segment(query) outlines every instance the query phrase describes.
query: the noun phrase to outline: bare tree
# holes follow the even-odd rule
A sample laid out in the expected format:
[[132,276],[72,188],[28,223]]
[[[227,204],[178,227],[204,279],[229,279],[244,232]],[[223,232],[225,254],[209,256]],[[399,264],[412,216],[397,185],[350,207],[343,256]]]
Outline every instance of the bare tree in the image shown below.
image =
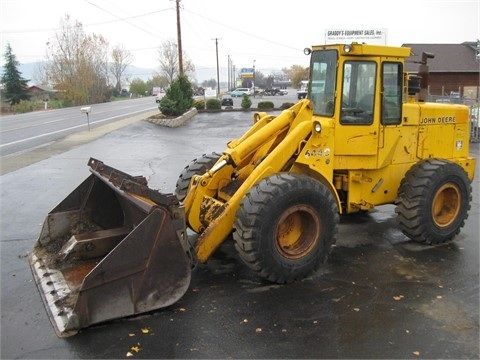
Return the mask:
[[114,78],[115,84],[115,88],[120,92],[122,88],[122,80],[124,80],[126,75],[125,72],[128,66],[132,63],[133,59],[133,55],[129,51],[125,49],[123,45],[116,45],[112,50],[111,54],[112,60],[110,67],[110,72]]
[[[164,41],[159,49],[159,54],[160,70],[159,75],[167,78],[170,85],[179,75],[179,63],[178,52],[176,43],[172,40]],[[187,58],[183,51],[183,64],[184,76],[191,77],[195,71],[195,67],[192,61]]]
[[60,22],[60,29],[55,35],[55,41],[49,43],[47,51],[48,62],[46,69],[49,82],[62,91],[64,99],[76,105],[106,101],[108,96],[107,87],[107,78],[108,74],[107,69],[106,49],[108,48],[108,42],[100,35],[93,34],[88,36],[84,33],[82,24],[77,21],[73,22],[67,14]]

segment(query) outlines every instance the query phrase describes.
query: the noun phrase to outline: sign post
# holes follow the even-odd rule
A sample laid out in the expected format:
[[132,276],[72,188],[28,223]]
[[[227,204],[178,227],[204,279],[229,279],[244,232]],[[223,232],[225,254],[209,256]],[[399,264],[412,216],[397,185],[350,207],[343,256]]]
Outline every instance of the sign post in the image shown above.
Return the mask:
[[87,118],[87,121],[88,131],[90,131],[89,114],[91,112],[91,108],[90,106],[88,107],[83,107],[81,108],[81,112],[86,114]]

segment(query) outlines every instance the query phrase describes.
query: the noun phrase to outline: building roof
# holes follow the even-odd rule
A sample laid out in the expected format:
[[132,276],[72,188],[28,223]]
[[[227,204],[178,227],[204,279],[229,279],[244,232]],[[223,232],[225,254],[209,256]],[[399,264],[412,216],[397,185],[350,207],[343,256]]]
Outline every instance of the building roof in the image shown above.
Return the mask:
[[56,90],[48,86],[40,85],[33,85],[28,88],[28,91],[33,92],[55,92]]
[[402,46],[411,48],[412,56],[406,59],[405,67],[408,72],[418,72],[419,63],[413,63],[413,61],[420,62],[422,58],[422,52],[432,53],[436,56],[432,59],[428,59],[427,63],[429,67],[429,72],[474,73],[480,73],[480,58],[478,55],[477,42],[465,42],[460,44],[403,44]]

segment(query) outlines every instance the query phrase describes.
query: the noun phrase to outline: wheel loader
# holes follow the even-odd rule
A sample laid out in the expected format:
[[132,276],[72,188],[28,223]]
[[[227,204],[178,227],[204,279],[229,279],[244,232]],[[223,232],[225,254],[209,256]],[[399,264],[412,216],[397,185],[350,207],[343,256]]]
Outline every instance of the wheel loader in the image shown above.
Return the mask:
[[259,278],[276,283],[288,283],[310,276],[326,261],[335,243],[340,215],[369,211],[382,204],[394,204],[400,230],[411,240],[427,244],[440,244],[452,240],[459,232],[468,216],[476,159],[469,156],[469,109],[463,105],[430,103],[425,101],[428,78],[428,60],[433,54],[423,53],[417,74],[406,73],[404,66],[411,53],[409,48],[353,43],[315,46],[304,50],[311,57],[308,96],[276,116],[261,112],[253,113],[253,124],[240,138],[231,140],[222,153],[211,152],[198,157],[185,167],[178,179],[175,192],[166,194],[150,188],[144,177],[129,175],[94,158],[88,159],[91,175],[47,215],[38,239],[29,257],[31,268],[49,317],[58,336],[67,337],[90,325],[167,307],[182,297],[188,289],[193,267],[198,263],[206,263],[223,241],[233,241],[239,257]]

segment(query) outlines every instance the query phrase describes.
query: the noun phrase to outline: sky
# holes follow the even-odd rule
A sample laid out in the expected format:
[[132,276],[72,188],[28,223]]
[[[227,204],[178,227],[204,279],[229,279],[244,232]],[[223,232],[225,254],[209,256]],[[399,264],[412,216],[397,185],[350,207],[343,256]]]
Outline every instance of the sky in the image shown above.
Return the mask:
[[[229,58],[236,70],[253,67],[267,75],[277,70],[294,65],[308,66],[308,57],[303,54],[303,48],[326,43],[326,30],[346,29],[350,30],[377,29],[386,29],[385,45],[400,46],[407,43],[461,43],[465,41],[475,41],[480,38],[480,0],[404,0],[400,1],[378,0],[304,0],[300,1],[284,0],[180,0],[180,22],[182,45],[185,56],[194,63],[198,80],[202,81],[203,72],[217,68],[217,47],[219,67],[227,68]],[[110,48],[120,44],[133,55],[133,66],[159,70],[159,49],[165,41],[177,42],[176,0],[0,0],[0,42],[2,53],[0,65],[4,64],[4,55],[7,42],[11,45],[13,53],[21,64],[45,60],[48,42],[54,41],[62,19],[67,15],[73,20],[81,21],[85,33],[101,35],[108,41]]]

